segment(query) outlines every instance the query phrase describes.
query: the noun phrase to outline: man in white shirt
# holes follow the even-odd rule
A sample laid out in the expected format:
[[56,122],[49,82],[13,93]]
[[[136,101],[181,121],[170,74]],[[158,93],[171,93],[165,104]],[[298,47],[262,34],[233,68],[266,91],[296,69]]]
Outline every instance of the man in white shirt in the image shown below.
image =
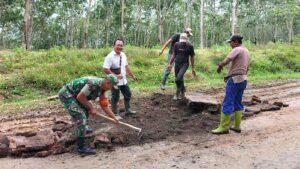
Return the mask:
[[116,75],[119,81],[117,85],[119,89],[112,89],[111,91],[112,95],[111,102],[112,110],[115,114],[116,115],[120,117],[119,111],[118,108],[118,103],[120,95],[120,91],[121,91],[124,97],[125,113],[125,115],[135,114],[136,112],[131,110],[130,105],[131,96],[132,94],[127,82],[126,75],[127,74],[135,80],[137,80],[137,78],[133,73],[130,68],[128,64],[126,55],[122,52],[124,44],[124,41],[121,39],[116,39],[113,44],[113,51],[108,54],[105,59],[103,66],[103,71],[107,74],[111,74]]

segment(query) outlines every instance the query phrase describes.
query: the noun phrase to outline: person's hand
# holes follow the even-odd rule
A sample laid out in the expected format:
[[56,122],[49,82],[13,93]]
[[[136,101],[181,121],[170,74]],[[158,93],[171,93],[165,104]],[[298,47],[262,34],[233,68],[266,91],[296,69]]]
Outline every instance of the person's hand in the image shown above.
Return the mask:
[[89,109],[89,114],[94,115],[95,115],[99,112],[94,108],[93,107],[90,111]]
[[159,52],[159,56],[162,55],[163,51],[162,50]]
[[113,118],[115,124],[119,124],[119,120],[117,119],[115,118],[117,117]]
[[170,64],[168,64],[167,67],[168,70],[171,70],[172,69],[172,65]]
[[223,71],[223,66],[219,65],[218,66],[217,72],[220,73],[221,73],[222,69]]
[[196,76],[196,72],[194,68],[193,67],[192,72],[193,78],[197,77]]
[[121,74],[119,74],[115,76],[119,79],[123,79],[123,75]]
[[134,80],[138,80],[139,78],[137,76],[133,75],[132,77]]

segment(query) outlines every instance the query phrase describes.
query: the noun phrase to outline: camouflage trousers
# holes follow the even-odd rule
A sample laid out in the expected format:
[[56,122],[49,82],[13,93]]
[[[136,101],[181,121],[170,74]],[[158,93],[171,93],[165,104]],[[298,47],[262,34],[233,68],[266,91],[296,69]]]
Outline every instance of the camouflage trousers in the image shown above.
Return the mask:
[[66,90],[64,88],[60,90],[59,94],[59,98],[61,102],[62,102],[64,106],[68,111],[71,116],[73,121],[75,124],[75,136],[78,137],[85,137],[86,133],[87,123],[88,117],[89,119],[89,114],[88,114],[86,109],[80,105],[80,104],[76,99],[75,97],[70,97],[70,93]]

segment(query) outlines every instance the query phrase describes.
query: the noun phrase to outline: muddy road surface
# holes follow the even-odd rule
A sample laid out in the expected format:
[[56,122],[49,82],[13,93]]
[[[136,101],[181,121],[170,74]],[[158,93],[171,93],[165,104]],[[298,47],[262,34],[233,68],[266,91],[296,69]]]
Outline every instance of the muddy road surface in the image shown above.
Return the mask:
[[[13,168],[18,169],[73,169],[82,168],[86,169],[99,168],[107,169],[122,168],[134,169],[149,168],[161,169],[172,168],[188,169],[193,168],[234,168],[239,169],[243,168],[272,169],[276,168],[281,169],[300,169],[300,80],[291,80],[275,81],[253,86],[249,86],[245,94],[245,99],[250,98],[253,94],[271,102],[278,101],[282,101],[289,104],[289,106],[278,111],[272,111],[264,112],[248,118],[242,121],[242,134],[237,134],[232,132],[226,135],[218,136],[210,134],[209,131],[218,125],[219,116],[204,112],[200,113],[191,112],[180,102],[170,102],[171,96],[166,96],[154,95],[148,98],[135,100],[134,106],[139,108],[140,114],[135,117],[129,117],[125,120],[144,129],[141,137],[136,136],[128,130],[119,130],[128,137],[125,145],[115,145],[113,149],[98,149],[98,154],[94,156],[81,157],[73,152],[42,158],[19,158],[9,157],[0,159],[0,169],[9,169]],[[25,115],[11,117],[5,116],[1,117],[1,133],[7,133],[14,132],[18,130],[29,130],[31,123],[34,123],[33,128],[38,129],[42,127],[51,126],[49,121],[58,116],[65,117],[60,114],[62,110],[60,106],[50,109],[37,111],[32,114],[35,118],[24,118]],[[203,91],[214,96],[221,99],[223,95],[223,89],[216,89],[209,91]],[[41,121],[37,124],[34,120]],[[98,127],[96,123],[93,127]],[[9,124],[9,127],[3,124]]]

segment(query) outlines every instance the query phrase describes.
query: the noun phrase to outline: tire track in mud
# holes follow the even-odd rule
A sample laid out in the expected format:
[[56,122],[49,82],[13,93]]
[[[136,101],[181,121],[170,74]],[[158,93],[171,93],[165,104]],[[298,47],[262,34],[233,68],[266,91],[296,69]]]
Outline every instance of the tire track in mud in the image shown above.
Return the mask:
[[39,131],[43,129],[43,130],[48,128],[51,129],[54,119],[53,117],[35,117],[37,118],[27,119],[29,118],[21,119],[17,119],[9,121],[1,122],[0,125],[0,136],[1,134],[6,135],[10,135],[16,133],[20,133],[34,131]]
[[300,80],[293,80],[292,82],[279,84],[274,83],[274,84],[263,86],[259,88],[255,87],[256,88],[250,88],[245,91],[245,96],[248,97],[254,95],[256,95],[266,100],[285,100],[285,99],[290,97],[299,96],[300,94]]

